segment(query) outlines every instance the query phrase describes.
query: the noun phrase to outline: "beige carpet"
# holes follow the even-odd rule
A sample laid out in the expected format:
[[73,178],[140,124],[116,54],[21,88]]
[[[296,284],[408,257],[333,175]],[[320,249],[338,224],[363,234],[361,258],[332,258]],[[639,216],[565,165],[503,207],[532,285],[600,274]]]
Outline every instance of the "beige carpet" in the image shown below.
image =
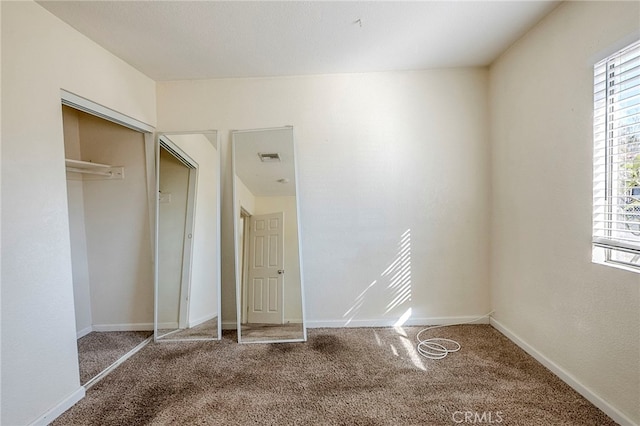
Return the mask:
[[434,330],[430,336],[447,336],[462,343],[462,350],[438,361],[418,359],[414,351],[414,337],[420,328],[405,328],[408,338],[391,329],[310,329],[308,343],[260,344],[240,345],[235,342],[236,334],[226,332],[220,342],[149,344],[87,392],[86,397],[56,421],[55,425],[338,425],[453,425],[469,411],[487,423],[506,425],[614,425],[609,418],[489,325],[465,325]]
[[80,379],[82,386],[112,364],[151,335],[152,331],[124,331],[120,332],[91,332],[77,340],[79,361]]
[[303,339],[304,335],[303,328],[301,323],[280,324],[262,324],[248,323],[246,324],[242,324],[241,335],[241,342],[255,342],[275,340],[286,340]]

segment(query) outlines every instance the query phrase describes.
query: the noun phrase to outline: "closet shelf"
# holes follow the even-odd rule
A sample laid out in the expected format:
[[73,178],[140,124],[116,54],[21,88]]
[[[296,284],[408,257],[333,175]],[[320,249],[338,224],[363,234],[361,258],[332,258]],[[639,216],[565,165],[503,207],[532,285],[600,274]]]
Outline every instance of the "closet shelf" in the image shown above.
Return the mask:
[[66,172],[77,173],[94,176],[88,180],[105,179],[124,179],[124,167],[113,166],[105,164],[69,159],[65,159]]

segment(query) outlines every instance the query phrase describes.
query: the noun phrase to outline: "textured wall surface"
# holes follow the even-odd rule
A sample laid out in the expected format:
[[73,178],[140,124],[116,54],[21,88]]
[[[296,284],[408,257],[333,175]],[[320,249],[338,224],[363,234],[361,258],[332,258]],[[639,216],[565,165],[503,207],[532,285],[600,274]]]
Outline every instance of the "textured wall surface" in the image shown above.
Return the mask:
[[486,313],[489,308],[489,168],[487,96],[487,71],[483,69],[311,76],[284,78],[210,80],[158,83],[158,123],[161,130],[183,130],[209,128],[220,130],[223,160],[222,258],[223,264],[222,314],[224,323],[235,323],[235,286],[233,264],[232,184],[229,131],[294,125],[299,171],[299,198],[301,205],[302,246],[307,316],[311,324],[353,325],[393,324],[411,309],[411,320],[422,323],[425,318],[466,316]]
[[79,391],[72,277],[60,88],[65,89],[150,124],[155,124],[155,83],[54,17],[40,6],[31,2],[2,2],[2,9],[2,345],[2,424],[27,424]]
[[490,81],[492,148],[492,304],[498,321],[589,389],[638,424],[640,417],[640,275],[591,262],[593,64],[637,38],[640,27],[640,4],[636,2],[566,2],[553,12],[501,57],[491,68]]

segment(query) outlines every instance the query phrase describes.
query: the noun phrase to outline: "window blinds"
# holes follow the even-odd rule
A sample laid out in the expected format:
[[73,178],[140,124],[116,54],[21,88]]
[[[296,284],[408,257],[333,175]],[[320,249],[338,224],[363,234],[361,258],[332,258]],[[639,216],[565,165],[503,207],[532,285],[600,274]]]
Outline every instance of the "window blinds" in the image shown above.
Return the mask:
[[594,245],[608,249],[608,261],[611,251],[640,254],[640,40],[594,66],[594,170],[593,239]]

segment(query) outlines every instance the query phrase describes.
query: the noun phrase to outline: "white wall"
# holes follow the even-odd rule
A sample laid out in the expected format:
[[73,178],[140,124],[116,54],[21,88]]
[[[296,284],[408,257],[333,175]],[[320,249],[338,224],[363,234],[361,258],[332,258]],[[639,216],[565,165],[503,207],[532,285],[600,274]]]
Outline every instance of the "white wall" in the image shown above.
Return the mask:
[[84,197],[85,225],[91,294],[93,329],[100,330],[124,329],[139,330],[153,329],[153,259],[149,220],[149,212],[146,177],[144,137],[141,133],[90,115],[81,113],[79,120],[82,160],[124,167],[124,179],[104,180],[84,180]]
[[220,280],[219,263],[218,223],[219,219],[218,200],[220,188],[219,177],[220,164],[219,152],[209,139],[213,134],[207,136],[201,133],[170,135],[171,140],[198,164],[196,196],[196,207],[194,217],[193,250],[192,255],[192,267],[189,314],[189,327],[218,316],[218,297],[217,284]]
[[243,209],[248,213],[252,215],[255,214],[255,206],[256,200],[254,195],[239,177],[235,176],[236,187],[237,209],[238,213]]
[[284,321],[293,323],[302,322],[301,287],[299,260],[298,225],[297,216],[297,205],[295,196],[273,196],[269,197],[255,197],[255,215],[259,215],[280,212],[284,212],[284,267],[285,271],[284,280]]
[[78,374],[73,294],[60,93],[63,88],[152,125],[155,121],[155,83],[83,36],[33,2],[1,2],[2,14],[2,178],[2,403],[2,424],[18,425],[32,422],[51,409],[66,407],[82,395]]
[[[76,330],[77,336],[81,337],[92,331],[91,297],[85,226],[84,191],[81,173],[67,173],[67,195],[69,215],[70,241],[75,314]],[[80,131],[78,111],[64,106],[62,110],[63,119],[65,158],[77,160],[81,160]]]
[[[223,171],[222,254],[223,270],[222,321],[235,321],[235,286],[233,264],[233,225],[229,130],[293,126],[298,150],[304,278],[306,286],[307,316],[311,325],[392,324],[411,307],[413,320],[422,323],[433,317],[453,317],[482,314],[489,310],[488,270],[489,262],[489,174],[487,92],[487,69],[311,76],[279,78],[158,82],[158,119],[163,128],[184,129],[213,128],[221,130]],[[400,282],[391,283],[394,270],[386,271],[398,259],[408,271]],[[410,300],[392,301],[403,292],[410,292]]]
[[490,84],[492,139],[493,230],[491,292],[495,318],[501,324],[608,404],[636,423],[640,423],[640,279],[638,274],[591,263],[592,144],[593,64],[632,40],[631,36],[640,34],[640,2],[565,2],[509,50],[491,67]]

